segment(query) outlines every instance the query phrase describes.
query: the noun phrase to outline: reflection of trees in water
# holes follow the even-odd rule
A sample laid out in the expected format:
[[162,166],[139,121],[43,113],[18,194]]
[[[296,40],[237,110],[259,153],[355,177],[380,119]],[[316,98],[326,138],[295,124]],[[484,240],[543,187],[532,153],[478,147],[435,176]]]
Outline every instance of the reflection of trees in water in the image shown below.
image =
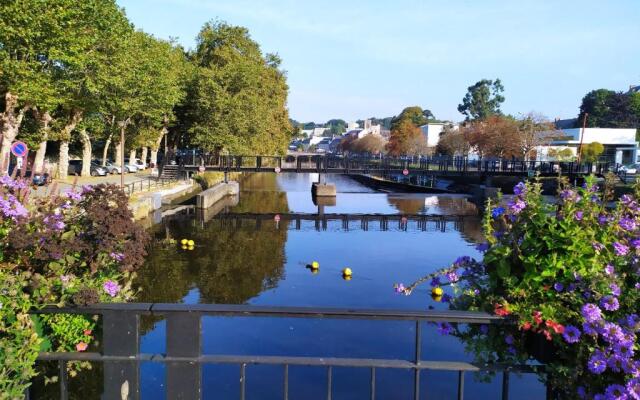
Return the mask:
[[473,218],[473,216],[477,216],[479,212],[475,204],[462,197],[440,196],[400,195],[388,194],[387,199],[388,203],[402,213],[407,214],[419,214],[421,213],[434,214],[469,216],[463,220],[462,237],[469,242],[474,243],[479,243],[484,241],[484,236],[481,223],[481,217]]
[[[139,272],[137,283],[142,289],[137,301],[144,302],[180,302],[192,287],[197,287],[201,296],[200,301],[204,303],[225,303],[236,304],[243,303],[267,289],[274,287],[282,276],[285,259],[284,247],[287,237],[286,226],[278,230],[264,228],[258,231],[253,221],[245,221],[242,228],[231,230],[221,227],[219,220],[214,219],[202,227],[194,220],[170,220],[152,230],[155,239],[146,264]],[[233,212],[288,212],[286,193],[266,191],[242,192],[239,205],[234,208]],[[257,185],[254,176],[267,187],[275,187],[275,174],[255,174],[247,178]],[[193,251],[182,250],[178,244],[169,244],[166,239],[171,238],[179,242],[183,238],[194,240],[197,245]]]

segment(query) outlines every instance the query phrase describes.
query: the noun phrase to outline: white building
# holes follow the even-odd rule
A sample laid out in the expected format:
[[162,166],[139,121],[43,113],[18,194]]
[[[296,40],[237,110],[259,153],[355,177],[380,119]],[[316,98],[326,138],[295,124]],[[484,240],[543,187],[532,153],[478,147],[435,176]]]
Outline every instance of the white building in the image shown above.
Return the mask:
[[360,129],[359,124],[356,122],[355,122],[352,121],[347,123],[346,131],[351,131],[355,130]]
[[458,129],[458,125],[447,122],[441,123],[430,123],[420,126],[420,128],[426,140],[428,147],[434,147],[438,145],[441,133],[443,132],[446,126],[450,126],[454,129]]
[[[583,144],[598,142],[604,146],[604,151],[600,158],[604,161],[608,161],[623,164],[627,164],[636,163],[638,159],[638,144],[636,141],[636,129],[606,128],[585,128],[582,140]],[[578,150],[583,132],[582,128],[561,129],[564,137],[553,140],[549,145],[543,146],[539,146],[536,150],[538,160],[550,160],[549,152],[553,150],[557,151],[567,149],[577,156]]]
[[313,129],[305,129],[301,131],[304,136],[305,134],[307,138],[315,137],[321,137],[327,129],[328,128],[321,127],[317,127]]
[[364,129],[358,131],[357,134],[357,138],[361,138],[366,136],[370,134],[381,136],[381,133],[382,127],[380,124],[376,125],[371,124],[371,120],[367,119],[364,123]]

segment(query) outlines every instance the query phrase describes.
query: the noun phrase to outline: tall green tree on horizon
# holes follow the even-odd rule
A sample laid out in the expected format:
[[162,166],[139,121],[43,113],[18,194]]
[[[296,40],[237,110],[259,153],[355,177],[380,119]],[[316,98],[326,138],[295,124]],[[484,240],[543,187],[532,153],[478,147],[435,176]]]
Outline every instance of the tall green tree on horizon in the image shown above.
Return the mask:
[[500,79],[491,80],[483,79],[468,87],[467,93],[463,99],[461,104],[458,105],[458,111],[465,116],[465,121],[478,120],[482,120],[493,115],[502,115],[500,108],[505,99],[502,95],[504,88]]

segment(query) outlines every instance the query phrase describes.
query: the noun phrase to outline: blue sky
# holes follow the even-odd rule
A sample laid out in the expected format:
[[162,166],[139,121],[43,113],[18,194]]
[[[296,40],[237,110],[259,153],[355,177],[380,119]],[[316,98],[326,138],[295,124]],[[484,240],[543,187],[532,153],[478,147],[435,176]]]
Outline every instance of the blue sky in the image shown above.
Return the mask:
[[430,109],[438,119],[462,120],[457,108],[468,86],[483,78],[501,78],[505,87],[504,112],[515,114],[536,111],[550,117],[575,117],[584,93],[597,88],[627,90],[630,84],[640,84],[640,0],[582,1],[517,0],[377,1],[173,0],[117,0],[137,27],[162,38],[176,37],[187,48],[193,47],[194,39],[203,23],[216,18],[232,24],[246,26],[265,52],[278,52],[288,73],[290,117],[298,120],[322,122],[331,118],[355,119],[397,115],[405,106],[418,105]]

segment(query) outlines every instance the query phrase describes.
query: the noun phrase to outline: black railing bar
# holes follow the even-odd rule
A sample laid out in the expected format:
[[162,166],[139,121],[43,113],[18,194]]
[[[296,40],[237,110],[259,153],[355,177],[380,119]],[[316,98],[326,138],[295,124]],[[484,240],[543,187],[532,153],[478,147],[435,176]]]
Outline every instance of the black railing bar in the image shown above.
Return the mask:
[[289,398],[289,366],[288,364],[284,364],[284,382],[283,386],[284,400],[288,400]]
[[241,400],[245,400],[246,380],[246,365],[245,363],[241,363],[240,368],[240,398]]
[[370,398],[371,400],[375,400],[375,396],[376,388],[375,390],[376,382],[376,371],[375,367],[372,367],[371,369],[370,386]]
[[327,400],[331,400],[332,398],[332,367],[330,364],[327,369]]
[[490,364],[480,365],[468,362],[452,361],[428,361],[424,360],[417,364],[411,361],[394,359],[342,358],[328,357],[265,356],[239,355],[202,355],[195,357],[181,357],[158,354],[141,353],[134,356],[106,356],[96,352],[43,352],[38,355],[38,361],[76,361],[119,362],[123,361],[144,362],[190,363],[211,364],[284,365],[338,367],[377,368],[434,370],[447,371],[494,372],[505,371],[519,373],[537,373],[545,371],[543,365],[528,365]]
[[381,320],[407,320],[432,322],[475,323],[503,323],[512,321],[502,317],[482,312],[450,310],[415,310],[358,309],[269,306],[240,305],[226,304],[187,304],[165,303],[101,303],[87,306],[73,306],[61,307],[49,306],[32,312],[36,314],[87,314],[94,315],[109,311],[131,312],[141,314],[163,315],[168,313],[181,312],[190,312],[208,315],[254,317],[285,317],[308,318],[358,319]]
[[66,360],[58,360],[59,373],[60,395],[60,400],[68,400],[69,396],[68,389],[68,377],[66,367]]
[[451,214],[394,214],[372,213],[327,213],[320,215],[316,213],[226,213],[220,213],[214,217],[220,219],[257,219],[268,220],[273,219],[276,215],[283,219],[315,219],[320,218],[341,220],[339,219],[358,220],[364,218],[376,218],[385,217],[391,220],[401,220],[405,218],[409,220],[432,219],[437,220],[456,220],[466,218],[477,218],[477,215]]
[[458,371],[458,386],[457,399],[459,400],[463,400],[464,394],[464,371]]
[[[415,322],[415,349],[414,360],[415,364],[420,364],[421,360],[421,348],[422,346],[421,341],[421,323],[419,320]],[[414,375],[414,398],[417,400],[419,399],[420,379],[420,370],[415,368]]]
[[507,371],[503,371],[502,382],[502,400],[508,400],[509,396],[509,372]]

